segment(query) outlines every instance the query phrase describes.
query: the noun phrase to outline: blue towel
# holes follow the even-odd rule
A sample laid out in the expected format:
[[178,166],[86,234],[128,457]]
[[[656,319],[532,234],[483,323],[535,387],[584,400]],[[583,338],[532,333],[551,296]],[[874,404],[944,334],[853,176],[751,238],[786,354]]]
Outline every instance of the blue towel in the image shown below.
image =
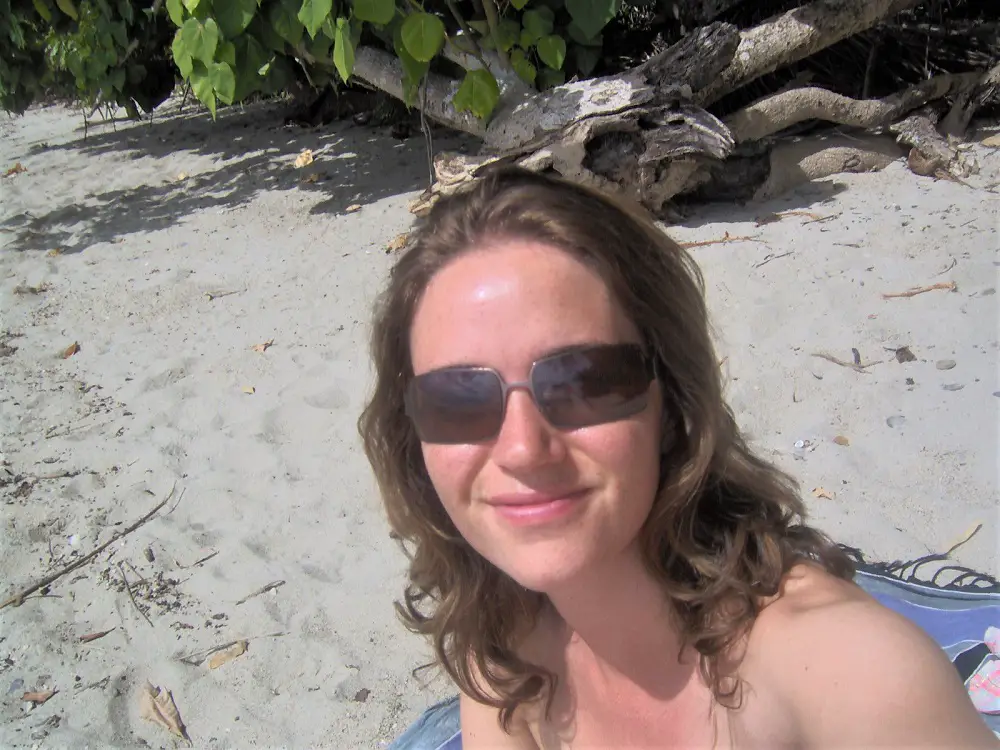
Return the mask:
[[[909,562],[869,563],[858,550],[844,547],[856,564],[855,581],[882,604],[906,617],[921,627],[941,646],[957,669],[984,721],[1000,737],[1000,671],[1000,582],[993,577],[948,564],[945,556],[933,555]],[[388,746],[387,750],[462,750],[458,697],[454,696],[428,709],[400,736]],[[942,563],[928,579],[921,578],[920,569],[935,563]]]

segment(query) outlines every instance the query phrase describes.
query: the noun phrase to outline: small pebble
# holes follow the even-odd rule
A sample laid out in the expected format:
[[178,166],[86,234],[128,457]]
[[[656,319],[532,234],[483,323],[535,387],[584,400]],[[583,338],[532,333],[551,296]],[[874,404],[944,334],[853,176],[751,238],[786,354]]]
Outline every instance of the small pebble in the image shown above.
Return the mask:
[[894,415],[886,418],[886,424],[891,428],[895,428],[900,426],[904,424],[906,420],[904,416],[900,415]]
[[956,361],[948,359],[938,360],[935,365],[938,370],[948,370],[953,369],[956,365]]
[[953,383],[951,384],[945,384],[941,387],[947,391],[959,391],[966,387],[962,384]]

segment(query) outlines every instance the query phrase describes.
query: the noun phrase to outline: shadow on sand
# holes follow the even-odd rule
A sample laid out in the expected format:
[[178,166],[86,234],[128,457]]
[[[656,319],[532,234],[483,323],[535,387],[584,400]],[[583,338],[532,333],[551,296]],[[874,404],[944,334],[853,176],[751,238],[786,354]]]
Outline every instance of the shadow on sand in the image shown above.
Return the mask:
[[[424,138],[419,132],[402,142],[390,136],[388,128],[360,127],[348,120],[313,129],[284,124],[284,107],[271,102],[221,110],[216,123],[202,110],[190,107],[181,112],[173,101],[150,121],[119,123],[91,123],[86,137],[82,122],[68,142],[36,145],[34,152],[69,151],[96,156],[114,153],[126,159],[167,159],[181,152],[214,158],[217,167],[181,180],[173,168],[179,161],[165,161],[158,184],[142,184],[88,195],[84,201],[52,206],[46,213],[19,212],[0,223],[0,228],[15,235],[9,248],[24,251],[48,250],[57,246],[66,254],[82,251],[94,244],[113,241],[130,234],[164,229],[196,211],[235,209],[267,191],[303,191],[321,199],[309,211],[314,214],[342,213],[351,203],[363,205],[406,192],[424,189],[428,184],[428,161]],[[440,130],[434,133],[434,149],[475,148],[475,143]],[[308,147],[318,158],[302,170],[291,167],[296,155]],[[66,180],[93,179],[93,175],[68,174]]]

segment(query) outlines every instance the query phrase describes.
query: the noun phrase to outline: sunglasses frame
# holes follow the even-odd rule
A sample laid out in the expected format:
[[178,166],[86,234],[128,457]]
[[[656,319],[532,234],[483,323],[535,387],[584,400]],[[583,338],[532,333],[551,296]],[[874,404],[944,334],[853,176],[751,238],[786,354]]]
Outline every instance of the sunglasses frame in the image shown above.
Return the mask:
[[[593,349],[619,347],[625,350],[637,351],[649,376],[644,394],[648,394],[649,385],[655,380],[659,380],[658,359],[648,354],[640,343],[623,342],[614,344],[594,344],[568,348],[548,354],[532,362],[527,381],[507,382],[497,369],[485,366],[456,365],[433,370],[411,378],[404,395],[404,410],[421,441],[431,444],[448,445],[475,444],[495,439],[503,428],[510,391],[523,390],[529,393],[536,408],[546,423],[559,430],[568,430],[609,423],[640,413],[649,403],[643,399],[641,406],[623,411],[610,418],[584,424],[572,424],[562,425],[551,420],[536,394],[534,380],[536,367],[554,359],[579,352],[586,352]],[[500,418],[496,432],[492,435],[475,440],[427,441],[421,433],[412,405],[414,385],[423,375],[455,371],[492,374],[501,385]]]

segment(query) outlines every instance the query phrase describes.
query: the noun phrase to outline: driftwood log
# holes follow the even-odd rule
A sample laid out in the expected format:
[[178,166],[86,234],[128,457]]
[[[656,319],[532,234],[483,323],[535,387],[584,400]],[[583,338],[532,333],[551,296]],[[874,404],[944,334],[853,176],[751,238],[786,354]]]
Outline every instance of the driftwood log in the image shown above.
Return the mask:
[[[440,74],[429,74],[421,106],[426,117],[482,139],[479,154],[438,153],[434,158],[435,184],[410,206],[413,213],[424,214],[439,196],[453,192],[489,164],[515,163],[533,170],[552,170],[569,179],[636,199],[660,217],[668,213],[671,200],[681,195],[748,198],[773,196],[796,182],[839,172],[877,170],[907,152],[892,139],[910,148],[909,166],[921,174],[965,178],[976,166],[942,134],[960,137],[977,107],[1000,88],[1000,68],[933,77],[883,99],[855,99],[807,85],[787,87],[720,119],[711,110],[718,101],[758,78],[809,56],[919,4],[919,0],[815,0],[742,31],[724,22],[709,22],[634,68],[613,76],[570,82],[542,93],[526,88],[497,54],[477,59],[449,43],[444,57],[469,70],[485,63],[500,83],[501,97],[488,125],[450,105],[460,82]],[[402,99],[402,69],[396,57],[370,46],[357,50],[354,72],[358,79]],[[782,142],[781,132],[799,123],[820,120],[855,129],[851,139],[830,135]],[[737,3],[721,1],[704,5],[706,19]],[[944,113],[926,105],[950,101]]]

